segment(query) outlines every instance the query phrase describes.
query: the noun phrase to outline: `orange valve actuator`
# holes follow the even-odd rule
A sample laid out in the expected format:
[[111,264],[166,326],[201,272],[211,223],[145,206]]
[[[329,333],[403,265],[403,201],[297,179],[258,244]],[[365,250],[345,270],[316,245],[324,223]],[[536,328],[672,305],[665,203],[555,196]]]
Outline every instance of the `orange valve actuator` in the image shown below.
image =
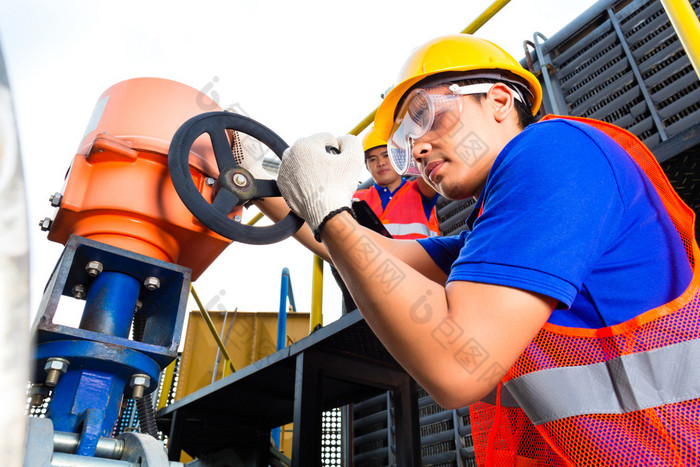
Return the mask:
[[[169,177],[167,159],[171,139],[180,126],[191,117],[213,110],[221,110],[217,103],[204,94],[184,84],[159,78],[138,78],[121,82],[107,89],[99,99],[67,176],[60,206],[47,236],[50,240],[65,244],[72,233],[144,255],[191,268],[194,281],[232,241],[208,229],[195,218],[180,200]],[[219,175],[211,142],[206,134],[192,143],[188,156],[189,168],[193,182],[201,196],[210,202],[214,199],[215,181]],[[228,217],[240,216],[242,207],[233,207]]]

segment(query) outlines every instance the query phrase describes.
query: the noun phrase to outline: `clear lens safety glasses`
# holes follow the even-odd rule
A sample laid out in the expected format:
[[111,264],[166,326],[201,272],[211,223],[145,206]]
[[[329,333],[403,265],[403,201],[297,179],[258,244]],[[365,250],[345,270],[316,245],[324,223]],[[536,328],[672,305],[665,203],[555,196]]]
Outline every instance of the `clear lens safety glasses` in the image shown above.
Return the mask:
[[[415,141],[429,142],[434,141],[446,135],[456,126],[460,119],[462,108],[462,96],[466,95],[487,93],[495,83],[481,83],[462,86],[452,83],[446,83],[429,87],[415,89],[409,93],[397,114],[387,145],[390,162],[396,171],[402,175],[420,175],[420,170],[413,156],[413,146]],[[516,99],[520,99],[516,92]]]

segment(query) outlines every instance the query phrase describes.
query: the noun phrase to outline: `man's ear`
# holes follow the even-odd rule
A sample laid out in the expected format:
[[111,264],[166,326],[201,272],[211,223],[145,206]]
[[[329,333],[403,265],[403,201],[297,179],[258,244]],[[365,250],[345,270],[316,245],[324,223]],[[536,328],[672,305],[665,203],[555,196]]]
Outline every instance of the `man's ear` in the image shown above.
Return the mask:
[[503,83],[495,83],[488,92],[489,101],[492,106],[494,118],[499,123],[505,120],[511,113],[515,111],[515,100],[514,93],[508,86]]

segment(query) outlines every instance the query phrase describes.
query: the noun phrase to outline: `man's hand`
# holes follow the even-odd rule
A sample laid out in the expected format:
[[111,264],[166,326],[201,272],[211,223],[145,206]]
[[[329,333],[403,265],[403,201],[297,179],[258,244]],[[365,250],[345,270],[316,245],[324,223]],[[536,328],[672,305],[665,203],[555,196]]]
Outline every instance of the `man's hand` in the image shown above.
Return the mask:
[[[350,210],[351,199],[357,187],[363,166],[363,153],[360,141],[355,136],[349,135],[336,138],[327,132],[299,140],[283,154],[277,182],[279,189],[290,208],[307,222],[313,231],[316,239],[319,240],[320,231],[326,221],[343,210]],[[339,149],[339,154],[330,153],[327,148]]]

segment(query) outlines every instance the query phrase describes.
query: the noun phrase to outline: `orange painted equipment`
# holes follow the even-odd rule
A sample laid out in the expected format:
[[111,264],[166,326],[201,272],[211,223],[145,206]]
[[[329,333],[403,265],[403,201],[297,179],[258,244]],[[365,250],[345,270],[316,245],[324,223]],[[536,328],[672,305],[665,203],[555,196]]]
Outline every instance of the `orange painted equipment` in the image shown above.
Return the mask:
[[[181,202],[169,178],[167,159],[170,142],[177,129],[191,117],[208,111],[221,110],[217,103],[202,93],[181,83],[157,78],[138,78],[121,82],[109,88],[99,99],[67,176],[60,206],[48,235],[50,240],[65,244],[72,233],[134,252],[191,268],[194,281],[231,242],[202,225]],[[212,147],[207,135],[203,135],[194,144],[190,153],[190,164],[193,181],[205,199],[212,201],[214,189],[206,183],[208,177],[215,180],[218,174]],[[242,208],[238,207],[229,216],[240,215]]]

